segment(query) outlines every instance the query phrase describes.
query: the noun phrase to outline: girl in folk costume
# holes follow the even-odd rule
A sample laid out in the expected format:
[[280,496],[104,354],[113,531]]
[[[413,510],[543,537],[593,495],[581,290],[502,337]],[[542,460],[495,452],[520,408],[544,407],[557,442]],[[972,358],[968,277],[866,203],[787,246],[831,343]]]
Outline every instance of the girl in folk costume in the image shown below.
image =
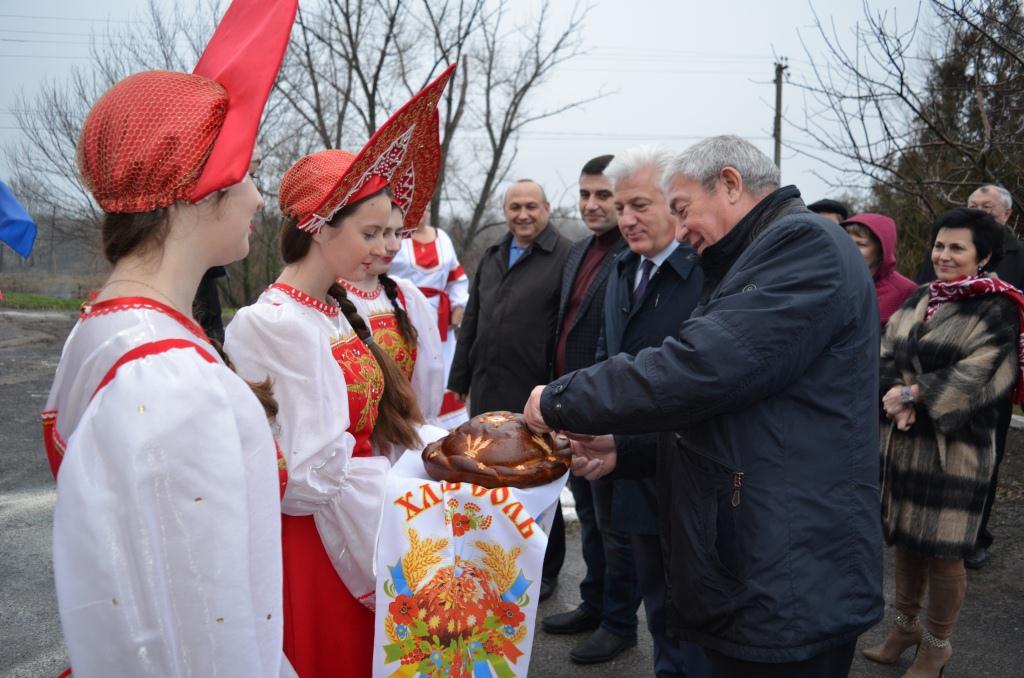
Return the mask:
[[[469,281],[460,263],[450,238],[444,231],[429,225],[425,216],[411,237],[402,241],[402,246],[392,263],[389,273],[413,282],[430,301],[437,311],[437,324],[443,346],[444,366],[444,384],[448,380],[456,345],[456,332],[460,326],[463,312],[468,300]],[[440,426],[451,429],[468,420],[465,406],[452,392],[445,390],[440,415]]]
[[438,152],[436,103],[451,73],[451,68],[396,113],[357,155],[332,149],[303,157],[284,174],[279,197],[284,220],[281,243],[285,267],[276,282],[253,305],[240,310],[227,329],[227,347],[242,374],[252,379],[271,378],[280,407],[278,440],[289,466],[289,485],[283,502],[282,543],[284,558],[285,652],[302,678],[370,675],[373,641],[374,556],[389,460],[372,454],[371,437],[404,449],[419,445],[415,424],[422,421],[408,380],[376,342],[337,278],[357,279],[367,273],[373,255],[384,256],[382,233],[391,214],[391,194],[411,203],[410,213],[420,210],[434,190]]
[[[367,276],[360,280],[339,279],[362,318],[368,323],[375,341],[394,361],[411,384],[420,409],[428,423],[437,424],[444,390],[444,367],[439,336],[436,324],[436,312],[422,293],[409,281],[388,276],[388,267],[401,246],[404,214],[400,207],[393,205],[390,219],[383,232],[384,256],[373,256]],[[393,460],[404,450],[391,447],[382,451]]]
[[68,656],[75,676],[294,676],[282,653],[282,580],[279,513],[282,488],[275,445],[267,417],[275,407],[264,384],[262,400],[235,374],[190,315],[198,281],[206,270],[246,256],[251,219],[263,201],[246,174],[261,113],[283,56],[296,10],[296,0],[236,0],[229,8],[193,74],[153,70],[133,75],[111,87],[90,111],[79,138],[78,159],[84,182],[103,210],[103,250],[114,269],[94,302],[87,304],[65,344],[44,415],[44,441],[57,484],[53,545],[56,592]]

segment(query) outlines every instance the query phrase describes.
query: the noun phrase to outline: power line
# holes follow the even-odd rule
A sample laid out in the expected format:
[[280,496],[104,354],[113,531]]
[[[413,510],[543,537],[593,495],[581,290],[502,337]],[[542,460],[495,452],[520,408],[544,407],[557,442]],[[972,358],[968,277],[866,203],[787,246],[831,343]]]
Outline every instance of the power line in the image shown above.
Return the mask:
[[122,19],[105,19],[95,18],[73,17],[46,16],[32,15],[5,14],[0,14],[0,18],[29,19],[35,20],[58,21],[69,21],[88,22],[93,23],[98,22],[121,23],[128,23],[132,24],[143,23],[138,20]]

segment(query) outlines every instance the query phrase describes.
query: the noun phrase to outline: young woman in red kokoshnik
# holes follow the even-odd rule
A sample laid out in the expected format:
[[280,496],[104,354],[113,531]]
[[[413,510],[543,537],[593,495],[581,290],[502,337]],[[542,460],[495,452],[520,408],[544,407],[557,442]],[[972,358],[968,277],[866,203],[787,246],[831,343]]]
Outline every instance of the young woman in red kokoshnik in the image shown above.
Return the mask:
[[377,343],[337,279],[365,276],[373,255],[384,255],[382,234],[390,216],[392,199],[404,209],[407,220],[417,219],[433,193],[439,162],[436,104],[454,67],[448,69],[387,121],[358,154],[330,149],[301,158],[284,175],[279,196],[284,221],[281,240],[285,269],[254,305],[241,309],[227,329],[226,345],[242,376],[255,380],[272,379],[280,408],[278,439],[289,468],[288,488],[283,502],[282,541],[284,560],[285,652],[302,678],[370,675],[372,668],[375,541],[382,511],[388,459],[372,454],[371,437],[402,449],[419,446],[416,422],[423,422],[407,379]]

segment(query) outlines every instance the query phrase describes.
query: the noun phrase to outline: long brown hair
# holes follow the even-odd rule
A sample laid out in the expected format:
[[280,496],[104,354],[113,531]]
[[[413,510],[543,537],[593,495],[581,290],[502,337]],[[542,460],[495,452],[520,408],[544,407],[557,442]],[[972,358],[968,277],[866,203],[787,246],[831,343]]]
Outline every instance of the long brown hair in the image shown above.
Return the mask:
[[[373,339],[369,328],[341,284],[335,282],[327,292],[337,300],[341,311],[357,335],[368,347],[383,373],[384,388],[373,433],[374,439],[380,442],[393,444],[403,448],[416,449],[422,445],[415,425],[424,423],[424,419],[410,384],[394,361]],[[290,264],[301,260],[309,253],[313,238],[312,234],[297,228],[297,221],[292,218],[285,218],[282,225],[281,240],[281,251],[284,262]],[[363,202],[388,191],[383,190],[343,207],[325,227],[338,228]]]
[[[152,211],[137,213],[105,213],[101,225],[101,237],[104,256],[112,265],[116,265],[121,259],[134,253],[142,253],[151,248],[159,248],[167,237],[169,226],[169,208],[160,208]],[[268,378],[261,382],[253,382],[243,379],[261,404],[268,420],[273,420],[279,409],[272,390],[272,381]],[[235,367],[219,341],[210,338],[211,343],[229,369],[235,373]],[[221,191],[215,194],[215,199],[218,205],[225,192]]]

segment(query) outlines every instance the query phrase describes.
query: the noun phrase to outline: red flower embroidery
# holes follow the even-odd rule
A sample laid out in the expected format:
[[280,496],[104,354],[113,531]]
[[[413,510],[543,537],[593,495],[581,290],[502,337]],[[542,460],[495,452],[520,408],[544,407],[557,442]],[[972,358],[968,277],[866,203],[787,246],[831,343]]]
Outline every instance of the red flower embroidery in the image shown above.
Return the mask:
[[417,611],[416,601],[412,597],[404,595],[398,595],[394,601],[389,606],[389,611],[396,623],[400,624],[407,625],[412,623]]
[[462,536],[470,529],[470,520],[465,514],[455,513],[452,519],[453,532],[455,536]]
[[504,624],[512,626],[517,626],[524,621],[525,615],[515,603],[504,601],[498,603],[495,612],[500,621]]

